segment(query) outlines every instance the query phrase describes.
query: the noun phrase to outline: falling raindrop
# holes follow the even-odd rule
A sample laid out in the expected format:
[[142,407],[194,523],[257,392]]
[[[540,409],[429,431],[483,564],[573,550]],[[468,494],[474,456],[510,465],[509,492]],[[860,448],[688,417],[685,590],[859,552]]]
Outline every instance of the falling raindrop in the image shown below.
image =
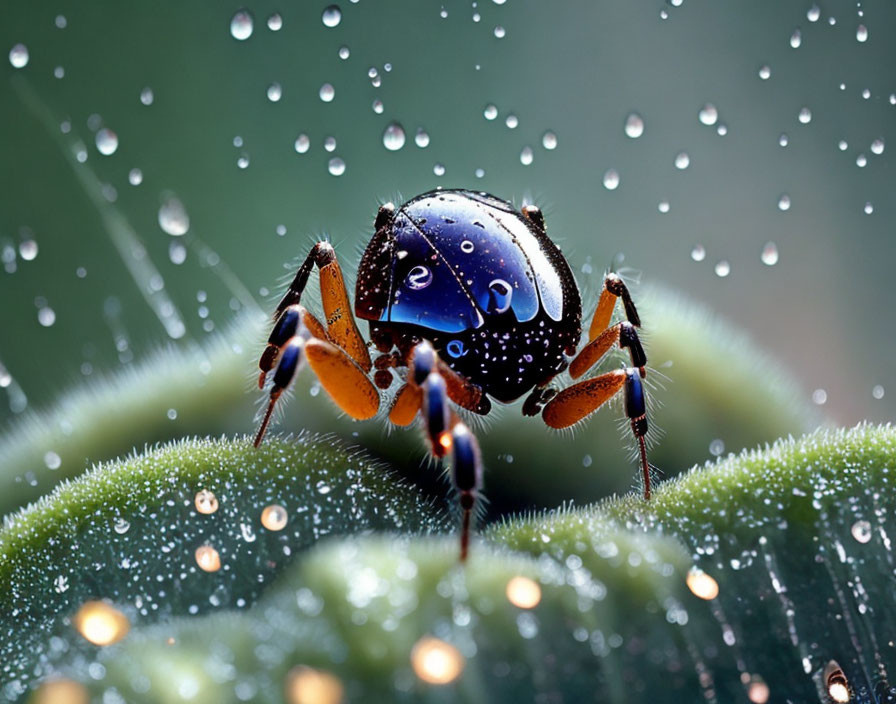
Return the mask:
[[485,175],[485,170],[481,168],[476,168],[474,172],[474,177],[482,179]]
[[701,123],[708,126],[714,125],[718,119],[718,109],[712,104],[707,102],[700,110],[698,114],[698,118]]
[[230,26],[231,35],[236,39],[240,41],[244,41],[251,37],[253,30],[253,16],[246,10],[241,10],[233,15]]
[[871,93],[870,89],[866,88],[864,89],[863,89],[861,94],[863,99],[867,100],[871,98]]
[[615,190],[620,185],[620,174],[614,169],[608,169],[603,176],[603,185],[608,190]]
[[47,468],[51,470],[58,469],[61,465],[61,458],[56,452],[52,451],[47,451],[44,456],[44,463]]
[[54,77],[58,79],[60,79],[64,78],[65,72],[65,70],[63,66],[58,66],[54,68]]
[[520,160],[521,164],[527,166],[533,164],[534,154],[532,148],[529,146],[525,146],[521,151],[520,156]]
[[382,139],[384,147],[390,151],[395,151],[399,150],[404,146],[406,139],[405,131],[401,124],[397,122],[391,122],[386,127],[383,133]]
[[148,87],[144,87],[141,91],[140,96],[140,102],[145,106],[149,106],[153,104],[154,100],[154,94],[152,89]]
[[179,241],[171,241],[169,245],[169,259],[173,264],[178,265],[183,264],[186,260],[187,250]]
[[493,104],[489,104],[484,107],[483,114],[486,120],[495,120],[498,114],[498,108]]
[[494,36],[499,39],[505,38],[506,33],[506,29],[502,26],[499,25],[494,27]]
[[872,394],[873,398],[879,400],[883,398],[885,393],[885,388],[881,385],[875,385],[872,390]]
[[556,149],[558,141],[556,134],[552,131],[546,131],[542,137],[542,143],[543,147],[547,150],[552,150]]
[[329,160],[328,165],[328,170],[331,175],[336,176],[340,176],[344,174],[346,167],[346,165],[343,159],[339,157],[334,157]]
[[874,210],[874,205],[870,202],[866,202],[863,208],[863,212],[867,215],[869,215],[873,214]]
[[294,145],[295,151],[300,154],[304,154],[309,150],[310,146],[310,140],[307,134],[301,132],[296,139]]
[[768,80],[771,75],[771,70],[769,65],[764,65],[759,68],[758,74],[761,80]]
[[798,119],[801,124],[807,124],[811,121],[812,117],[811,110],[807,107],[802,107],[798,114]]
[[19,256],[25,261],[32,261],[37,257],[39,249],[37,241],[30,237],[22,241],[19,245]]
[[705,247],[701,244],[697,244],[692,248],[691,252],[691,256],[692,260],[696,262],[700,262],[704,260],[706,256],[706,252]]
[[67,27],[67,18],[63,15],[60,14],[55,17],[55,26],[60,29],[63,29]]
[[137,186],[141,184],[143,180],[143,174],[141,169],[137,168],[134,168],[129,171],[128,178],[129,183],[133,186]]
[[838,143],[838,148],[840,151],[844,151],[848,148],[848,144],[846,140],[840,140]]
[[337,144],[335,137],[331,136],[326,136],[324,140],[323,144],[325,151],[330,152],[335,151]]
[[773,266],[778,263],[779,257],[779,253],[776,244],[773,242],[767,242],[763,248],[761,254],[761,259],[762,263],[768,266]]
[[174,236],[182,236],[189,230],[190,222],[189,216],[182,202],[174,196],[170,196],[164,200],[159,209],[158,216],[158,221],[162,230],[168,234]]
[[275,32],[281,30],[283,23],[282,16],[278,13],[273,13],[268,17],[267,21],[267,25],[270,30]]
[[323,25],[329,28],[334,28],[340,24],[342,17],[341,9],[336,5],[330,5],[323,10],[322,17]]
[[271,102],[279,102],[282,96],[282,88],[280,84],[275,82],[269,85],[266,91],[267,98]]
[[505,122],[506,126],[510,129],[515,129],[518,127],[519,123],[518,117],[512,113],[507,115]]
[[719,136],[723,136],[727,135],[728,131],[727,125],[723,123],[719,123],[717,127],[716,131]]
[[633,139],[641,137],[644,132],[645,126],[643,118],[638,114],[633,112],[628,115],[625,122],[624,129],[626,136]]
[[792,34],[790,38],[790,46],[794,49],[800,48],[802,39],[801,32],[798,27]]
[[288,519],[288,514],[286,510],[283,506],[276,504],[271,504],[264,508],[261,515],[261,523],[267,530],[274,531],[280,531],[287,525]]
[[857,26],[856,36],[857,42],[863,43],[867,41],[868,37],[868,31],[865,25],[861,24]]
[[716,265],[714,269],[715,272],[718,277],[723,278],[727,277],[730,273],[731,269],[730,264],[727,260],[720,260]]
[[658,206],[658,211],[662,214],[666,214],[670,212],[671,207],[669,201],[659,201]]
[[113,524],[113,529],[117,534],[121,535],[125,534],[129,530],[130,526],[129,522],[122,518],[117,518]]
[[333,85],[329,83],[324,83],[319,90],[319,96],[322,101],[327,103],[332,102],[335,96],[335,89]]
[[787,146],[789,142],[789,138],[787,134],[786,133],[782,133],[779,137],[778,142],[779,146],[783,147]]
[[690,164],[690,160],[689,155],[685,152],[681,152],[676,155],[674,163],[676,168],[680,170],[683,170],[688,168]]
[[56,322],[56,315],[54,310],[48,306],[43,306],[38,309],[38,321],[42,327],[50,327]]
[[756,678],[749,685],[747,693],[749,699],[752,704],[767,704],[770,696],[770,690],[767,684],[760,679]]
[[441,163],[436,163],[433,168],[433,174],[440,177],[445,175],[446,171],[445,166]]
[[218,499],[213,492],[207,489],[202,489],[195,494],[194,501],[194,505],[198,513],[207,515],[215,513],[218,509],[219,505]]
[[117,134],[108,128],[102,128],[95,134],[95,141],[97,149],[102,155],[109,156],[115,153],[118,147],[119,142]]
[[782,194],[779,198],[777,205],[778,209],[783,212],[789,211],[791,207],[791,200],[790,196],[786,194]]
[[28,65],[29,57],[29,53],[27,48],[23,43],[18,43],[12,47],[9,53],[9,60],[12,66],[17,69],[23,68]]
[[870,147],[871,152],[876,155],[879,155],[883,153],[885,148],[884,138],[878,138],[873,141]]
[[377,114],[382,114],[384,110],[383,102],[379,99],[375,99],[372,104],[373,111]]
[[827,400],[827,393],[825,389],[818,388],[813,391],[812,396],[812,401],[817,405],[824,405]]
[[867,164],[867,156],[862,153],[856,156],[856,165],[860,168],[864,168]]
[[820,9],[817,4],[813,4],[807,12],[807,19],[811,22],[817,22],[820,17]]
[[417,147],[421,148],[425,148],[429,146],[430,142],[430,137],[428,133],[422,128],[417,128],[415,136],[415,143]]

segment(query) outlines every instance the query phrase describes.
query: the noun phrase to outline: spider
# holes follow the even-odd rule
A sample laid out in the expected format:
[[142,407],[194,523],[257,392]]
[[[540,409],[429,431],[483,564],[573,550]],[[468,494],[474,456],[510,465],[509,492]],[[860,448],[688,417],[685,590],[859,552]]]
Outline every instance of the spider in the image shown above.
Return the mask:
[[[430,454],[438,461],[452,453],[451,476],[461,507],[460,560],[467,560],[472,514],[482,490],[482,461],[477,441],[454,408],[485,416],[491,409],[491,399],[506,404],[528,394],[521,408],[526,417],[540,414],[547,425],[561,430],[576,423],[622,392],[625,411],[638,446],[645,501],[650,499],[650,479],[645,440],[648,427],[643,384],[647,359],[636,332],[641,320],[625,283],[614,273],[607,274],[589,328],[587,344],[577,353],[581,335],[582,309],[580,293],[565,257],[547,236],[542,211],[530,204],[518,210],[510,203],[483,192],[442,188],[414,197],[396,209],[390,202],[381,206],[375,220],[375,232],[362,257],[357,275],[354,314],[334,249],[326,240],[315,243],[276,309],[274,326],[259,362],[261,389],[273,369],[269,401],[253,444],[261,444],[277,401],[306,361],[337,407],[356,420],[372,419],[380,409],[381,393],[400,379],[387,416],[393,425],[409,426],[420,414]],[[616,344],[629,351],[631,365],[576,382],[559,391],[551,382],[567,368],[573,380],[584,376]],[[313,267],[318,267],[325,324],[299,304]],[[626,319],[610,326],[617,299],[621,299]],[[355,317],[369,321],[370,344],[361,336]]]

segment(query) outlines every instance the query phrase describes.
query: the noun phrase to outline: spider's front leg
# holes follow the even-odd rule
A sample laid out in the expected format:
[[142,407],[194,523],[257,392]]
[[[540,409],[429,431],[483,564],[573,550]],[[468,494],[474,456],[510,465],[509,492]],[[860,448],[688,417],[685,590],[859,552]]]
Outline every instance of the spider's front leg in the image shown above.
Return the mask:
[[[367,346],[357,327],[342,274],[332,246],[327,242],[317,242],[309,253],[277,308],[274,327],[259,363],[259,386],[263,387],[269,371],[275,369],[269,403],[255,440],[256,448],[262,441],[276,403],[303,364],[307,362],[325,390],[339,407],[352,418],[360,420],[371,418],[379,408],[379,393],[367,375],[372,366]],[[319,270],[321,295],[326,322],[325,326],[299,304],[311,270],[316,264]]]

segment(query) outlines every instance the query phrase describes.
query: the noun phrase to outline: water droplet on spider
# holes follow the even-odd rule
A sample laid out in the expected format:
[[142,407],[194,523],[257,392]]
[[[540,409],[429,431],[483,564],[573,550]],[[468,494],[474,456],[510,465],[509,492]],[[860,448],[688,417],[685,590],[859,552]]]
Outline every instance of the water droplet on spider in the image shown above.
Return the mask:
[[405,145],[406,137],[405,131],[401,124],[397,122],[390,122],[384,130],[382,138],[383,144],[386,149],[390,151],[398,151]]
[[856,541],[863,544],[867,543],[871,540],[872,534],[872,527],[869,521],[865,520],[858,520],[851,526],[851,534]]
[[863,43],[867,41],[868,37],[868,31],[866,26],[862,24],[857,26],[856,34],[856,38],[858,42]]
[[345,162],[340,157],[335,157],[330,159],[328,163],[328,170],[331,175],[336,176],[341,176],[345,171],[346,167]]
[[459,340],[451,340],[446,346],[446,352],[453,358],[459,358],[465,355],[467,351],[463,343]]
[[56,452],[52,451],[47,451],[44,456],[44,463],[47,468],[51,470],[58,469],[61,465],[61,458]]
[[874,210],[874,205],[870,202],[866,202],[863,208],[863,212],[867,215],[869,215],[873,214]]
[[109,156],[115,153],[119,144],[118,136],[115,132],[107,128],[102,128],[95,134],[95,141],[97,149],[102,155]]
[[38,321],[41,326],[46,327],[50,327],[56,322],[56,315],[54,310],[48,306],[43,306],[38,309]]
[[718,277],[723,278],[727,277],[730,273],[731,269],[730,263],[726,260],[720,260],[716,265],[714,269],[715,273]]
[[281,30],[283,23],[282,16],[278,13],[273,13],[268,17],[267,21],[267,25],[270,30],[275,32]]
[[620,174],[614,169],[608,169],[603,176],[603,186],[608,190],[615,190],[620,185]]
[[759,68],[758,74],[761,80],[768,80],[771,75],[771,69],[769,65],[764,65]]
[[335,97],[335,89],[333,85],[329,83],[324,83],[319,90],[319,95],[320,99],[324,102],[332,102]]
[[878,138],[873,141],[870,147],[871,152],[876,155],[879,155],[883,153],[885,149],[885,143],[883,138]]
[[310,140],[307,134],[302,133],[297,136],[294,145],[295,151],[300,154],[303,154],[309,151],[310,145]]
[[182,202],[174,196],[170,196],[164,200],[159,209],[158,216],[158,221],[162,230],[168,234],[174,236],[183,236],[189,230],[190,222],[189,216]]
[[519,159],[522,165],[527,166],[532,164],[534,159],[534,152],[530,146],[525,146],[521,151]]
[[342,17],[341,8],[337,5],[330,5],[323,10],[322,17],[323,25],[329,28],[334,28],[340,24]]
[[195,494],[194,501],[195,508],[198,513],[207,515],[215,513],[218,509],[219,505],[218,499],[213,492],[207,489],[202,489]]
[[701,244],[697,244],[692,248],[691,253],[691,257],[694,262],[699,262],[704,260],[706,256],[706,252],[705,247]]
[[240,10],[233,15],[230,26],[230,32],[233,38],[241,41],[245,41],[252,35],[253,31],[254,23],[252,15],[246,10]]
[[494,29],[494,36],[499,39],[505,38],[506,32],[504,27],[500,25],[496,25]]
[[203,545],[196,549],[194,556],[197,564],[204,572],[215,572],[221,569],[221,562],[219,553],[215,548],[209,545]]
[[799,48],[801,45],[802,37],[800,29],[795,29],[790,38],[790,46],[795,49]]
[[140,102],[145,106],[149,106],[153,104],[154,100],[154,95],[153,90],[149,87],[145,87],[141,90],[140,97]]
[[676,168],[680,170],[684,170],[688,168],[690,164],[690,160],[689,155],[685,152],[681,152],[676,155],[674,162]]
[[37,257],[39,248],[37,243],[33,238],[29,238],[22,241],[19,245],[19,256],[25,261],[32,261]]
[[511,113],[506,116],[505,121],[505,125],[510,129],[516,129],[519,124],[519,120],[516,115]]
[[636,139],[642,136],[644,132],[645,126],[643,118],[638,113],[632,112],[627,117],[624,126],[624,132],[629,138]]
[[469,240],[465,240],[461,243],[460,247],[463,252],[468,254],[474,252],[475,246],[473,242]]
[[807,107],[802,107],[798,114],[798,119],[801,124],[807,124],[811,122],[812,116],[811,110]]
[[127,533],[130,527],[130,523],[126,520],[122,518],[117,518],[113,524],[113,529],[116,533],[121,535]]
[[445,175],[446,171],[445,166],[441,163],[436,163],[433,168],[433,174],[440,177]]
[[493,120],[497,118],[498,112],[497,107],[493,104],[489,104],[484,107],[483,114],[486,120]]
[[505,313],[511,306],[513,289],[511,285],[506,281],[502,279],[495,279],[489,283],[489,298],[488,311],[491,313]]
[[784,212],[788,211],[791,207],[791,200],[790,196],[786,194],[782,194],[779,199],[777,206],[780,211]]
[[270,102],[279,102],[282,97],[282,86],[278,83],[275,82],[270,84],[267,88],[266,93],[267,97]]
[[433,280],[433,276],[432,272],[428,267],[421,265],[417,265],[410,270],[406,278],[406,283],[407,287],[413,290],[420,290],[429,286]]
[[283,506],[276,504],[272,504],[265,507],[261,514],[261,523],[267,530],[274,531],[280,531],[287,525],[288,519],[288,514],[286,510]]
[[137,186],[141,184],[143,180],[143,174],[141,169],[137,168],[134,168],[129,171],[128,178],[129,183],[133,186]]
[[777,247],[774,242],[767,242],[763,248],[761,254],[761,259],[762,263],[768,266],[773,266],[778,263],[779,255]]
[[29,53],[27,48],[23,43],[18,43],[12,47],[9,53],[9,59],[10,63],[14,68],[19,69],[23,68],[28,65],[29,57]]
[[716,124],[718,117],[718,110],[713,104],[707,103],[702,107],[698,113],[698,118],[701,123],[708,126]]

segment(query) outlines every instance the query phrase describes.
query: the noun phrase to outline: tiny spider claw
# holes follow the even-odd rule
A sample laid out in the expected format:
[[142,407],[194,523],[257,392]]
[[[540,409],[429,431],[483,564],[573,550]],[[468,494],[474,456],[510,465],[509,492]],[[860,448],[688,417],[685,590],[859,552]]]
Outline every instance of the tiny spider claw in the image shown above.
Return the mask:
[[642,370],[647,365],[647,357],[636,331],[634,324],[628,321],[623,321],[620,323],[619,342],[619,348],[628,348],[631,358],[631,366]]

